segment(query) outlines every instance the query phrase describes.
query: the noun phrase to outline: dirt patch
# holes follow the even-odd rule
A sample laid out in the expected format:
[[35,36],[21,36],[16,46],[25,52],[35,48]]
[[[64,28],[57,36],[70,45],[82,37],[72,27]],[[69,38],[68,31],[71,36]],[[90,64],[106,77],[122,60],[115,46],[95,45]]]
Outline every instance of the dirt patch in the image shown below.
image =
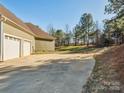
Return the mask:
[[95,56],[96,61],[96,65],[95,66],[92,74],[87,83],[83,88],[84,89],[83,93],[124,93],[124,72],[123,74],[124,70],[124,45],[119,46],[113,47],[106,52],[102,54],[98,55]]

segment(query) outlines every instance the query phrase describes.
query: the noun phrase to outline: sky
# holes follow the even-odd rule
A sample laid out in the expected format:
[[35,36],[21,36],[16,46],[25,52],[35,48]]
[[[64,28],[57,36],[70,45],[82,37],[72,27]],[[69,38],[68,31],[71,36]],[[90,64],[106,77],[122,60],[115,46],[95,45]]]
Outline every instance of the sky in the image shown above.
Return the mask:
[[0,0],[0,3],[3,5],[12,12],[18,17],[25,22],[31,22],[36,25],[38,25],[43,29],[44,29],[46,32],[50,24],[51,25],[55,28],[58,29],[65,29],[65,25],[68,24],[71,30],[72,29],[73,29],[75,25],[79,23],[80,18],[83,13],[90,13],[93,15],[94,21],[98,21],[99,23],[99,28],[103,28],[103,25],[102,20],[107,19],[112,17],[109,15],[105,15],[104,12],[105,5],[107,4],[107,0]]

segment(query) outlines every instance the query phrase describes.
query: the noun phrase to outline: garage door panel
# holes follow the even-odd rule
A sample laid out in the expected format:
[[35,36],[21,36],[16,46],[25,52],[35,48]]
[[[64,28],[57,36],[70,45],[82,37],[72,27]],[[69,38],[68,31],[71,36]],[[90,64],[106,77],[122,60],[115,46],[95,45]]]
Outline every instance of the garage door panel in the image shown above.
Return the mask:
[[23,52],[24,56],[27,56],[31,54],[31,42],[27,41],[24,41],[23,48]]
[[4,43],[4,60],[6,60],[14,58],[18,58],[20,55],[20,40],[12,37],[5,36]]

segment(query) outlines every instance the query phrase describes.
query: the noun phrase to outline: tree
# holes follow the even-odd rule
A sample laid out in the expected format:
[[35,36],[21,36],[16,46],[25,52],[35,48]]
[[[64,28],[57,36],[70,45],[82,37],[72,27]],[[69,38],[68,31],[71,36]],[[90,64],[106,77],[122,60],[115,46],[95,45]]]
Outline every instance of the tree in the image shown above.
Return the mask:
[[115,44],[119,44],[123,43],[123,35],[124,27],[124,23],[123,19],[124,21],[124,16],[120,17],[115,17],[114,19],[108,20],[105,21],[105,26],[104,24],[105,31],[108,35],[109,42],[111,39],[112,41],[112,36],[114,39]]
[[101,44],[100,40],[100,36],[101,32],[99,28],[99,24],[98,21],[96,21],[95,26],[95,39],[96,43],[95,41],[96,46],[100,46]]
[[81,16],[80,21],[80,25],[82,33],[83,35],[84,33],[84,38],[88,39],[87,40],[87,46],[89,46],[89,33],[94,30],[93,29],[94,25],[93,27],[94,24],[92,15],[89,13],[85,13]]
[[72,34],[70,29],[69,31],[69,26],[68,23],[65,27],[65,41],[66,45],[70,45],[70,41],[72,37]]
[[109,14],[116,13],[114,14],[119,14],[119,15],[123,13],[124,13],[124,0],[108,0],[109,4],[108,2],[108,5],[105,6],[105,12]]
[[47,29],[48,29],[49,35],[50,35],[55,37],[56,30],[54,29],[53,25],[49,25]]
[[59,29],[55,31],[57,32],[55,34],[56,40],[56,46],[62,46],[63,44],[64,37],[64,33],[63,30]]
[[124,24],[124,0],[108,0],[108,3],[105,7],[105,13],[110,14],[115,14],[116,16],[107,22],[105,25],[107,25],[111,26],[112,31],[113,30],[112,34],[115,34],[111,36],[114,36],[116,44],[119,44],[123,42],[123,38]]
[[74,35],[75,47],[78,43],[79,45],[80,34],[81,36],[80,30],[80,26],[77,24],[74,29],[73,31]]

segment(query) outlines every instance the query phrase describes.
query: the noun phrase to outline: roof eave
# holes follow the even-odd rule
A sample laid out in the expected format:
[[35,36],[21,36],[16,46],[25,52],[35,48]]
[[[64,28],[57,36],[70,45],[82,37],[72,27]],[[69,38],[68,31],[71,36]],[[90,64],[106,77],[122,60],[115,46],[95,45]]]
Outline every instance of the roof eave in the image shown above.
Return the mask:
[[39,37],[35,37],[36,40],[45,40],[50,41],[54,41],[56,39],[51,39]]
[[30,32],[29,30],[22,27],[14,22],[8,18],[1,14],[0,13],[1,18],[0,19],[3,19],[0,21],[4,21],[3,22],[8,24],[12,26],[17,28],[18,29],[25,31],[24,32],[34,36],[36,34],[32,33],[31,34],[31,30]]

